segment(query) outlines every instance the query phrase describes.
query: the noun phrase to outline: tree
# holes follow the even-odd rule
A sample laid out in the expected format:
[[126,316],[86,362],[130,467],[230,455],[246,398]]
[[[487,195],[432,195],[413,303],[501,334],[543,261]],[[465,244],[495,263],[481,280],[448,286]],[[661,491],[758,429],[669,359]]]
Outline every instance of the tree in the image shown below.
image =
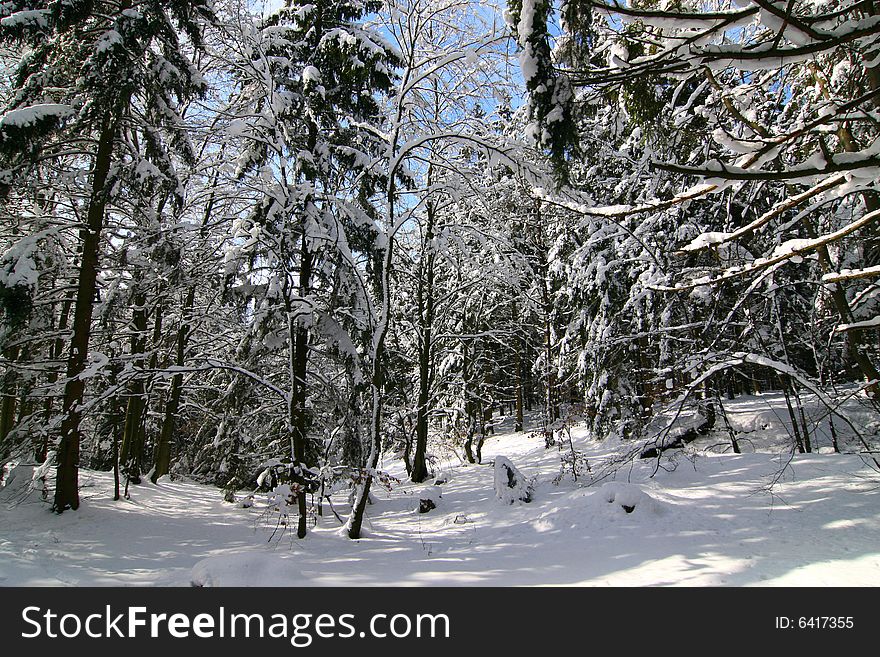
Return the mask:
[[[574,190],[567,191],[568,200],[554,202],[583,219],[585,234],[623,229],[646,263],[656,261],[622,287],[631,300],[669,298],[668,311],[606,315],[620,318],[645,317],[650,323],[617,328],[612,342],[647,360],[628,371],[649,374],[628,393],[647,400],[662,393],[663,378],[686,362],[684,376],[672,384],[693,391],[696,382],[711,386],[701,374],[710,371],[721,387],[719,365],[752,353],[737,365],[745,374],[764,367],[785,386],[795,385],[784,367],[794,367],[800,380],[809,380],[838,359],[853,364],[870,396],[875,394],[877,374],[875,345],[865,337],[874,311],[854,282],[871,279],[877,216],[876,165],[871,147],[877,127],[867,118],[877,104],[877,31],[869,17],[877,13],[873,2],[827,7],[818,12],[797,3],[755,1],[735,6],[680,3],[670,6],[652,2],[635,5],[572,0],[558,6],[558,29],[545,27],[554,15],[548,4],[510,2],[511,24],[521,44],[540,41],[522,54],[538,88],[550,89],[563,77],[576,92],[565,98],[567,112],[556,111],[533,92],[529,98],[534,132],[554,154],[577,148],[588,165],[563,167]],[[795,308],[810,325],[810,296],[814,308],[833,309],[838,327],[823,322],[824,335],[813,335],[811,349],[802,349],[780,318]],[[578,287],[621,278],[607,276],[609,259],[586,240],[571,253],[588,263],[601,262],[602,277],[581,276]],[[594,175],[616,160],[620,175],[613,189],[602,190]],[[687,311],[679,306],[684,297],[703,298],[711,288],[713,302]],[[611,141],[623,156],[600,152],[610,126],[620,134]],[[578,351],[588,353],[609,339],[589,336]],[[569,124],[566,129],[545,130],[559,121]],[[687,344],[698,347],[689,357],[680,347]],[[635,197],[620,193],[628,188],[642,190]],[[593,373],[605,371],[604,364],[593,362]],[[599,387],[606,389],[613,378],[604,378]],[[535,30],[528,17],[540,20]],[[853,378],[845,371],[836,380]]]
[[[79,507],[78,474],[82,404],[86,381],[92,318],[107,210],[114,200],[117,172],[113,167],[123,163],[127,145],[121,138],[125,126],[158,119],[171,125],[170,143],[175,145],[176,103],[205,90],[186,52],[180,36],[185,34],[190,47],[199,48],[203,26],[213,18],[207,2],[168,1],[134,9],[130,0],[115,2],[18,2],[5,5],[0,37],[5,43],[18,42],[26,48],[16,70],[11,99],[2,120],[2,153],[9,187],[48,162],[63,162],[90,173],[79,237],[81,246],[63,405],[64,418],[61,424],[54,508],[58,513]],[[161,161],[168,146],[158,125],[144,131],[153,138],[153,154]]]
[[290,373],[287,418],[291,435],[291,477],[296,486],[299,538],[306,536],[306,482],[310,467],[316,465],[309,444],[309,352],[318,339],[341,346],[348,356],[357,359],[351,340],[333,317],[331,286],[340,285],[339,273],[348,281],[336,289],[363,295],[358,253],[371,257],[375,235],[368,209],[358,206],[358,199],[370,195],[381,179],[369,165],[384,146],[380,136],[378,97],[389,90],[397,58],[361,20],[366,14],[379,9],[379,2],[302,2],[294,0],[270,16],[245,40],[241,59],[235,63],[240,90],[231,101],[232,111],[245,118],[235,120],[229,128],[242,138],[244,147],[238,163],[240,177],[255,171],[260,177],[253,182],[263,193],[254,213],[241,224],[249,239],[236,257],[248,256],[268,279],[254,330],[267,334],[278,315],[285,317],[285,342]]
[[[359,538],[370,488],[382,449],[382,432],[386,378],[385,374],[386,344],[392,318],[394,247],[400,232],[432,198],[419,185],[428,169],[446,168],[444,144],[495,149],[496,145],[473,127],[454,102],[449,104],[453,122],[446,123],[432,112],[432,96],[460,70],[471,76],[480,57],[494,49],[501,40],[493,24],[481,28],[477,34],[453,30],[456,21],[475,16],[469,3],[458,0],[438,2],[407,1],[390,3],[383,27],[401,56],[403,73],[393,92],[388,113],[387,150],[379,165],[385,174],[386,186],[377,202],[382,208],[380,227],[380,256],[372,275],[375,300],[371,307],[371,337],[369,354],[370,386],[372,401],[366,474],[357,486],[354,508],[347,525],[349,538]],[[455,86],[456,93],[472,94],[466,83]],[[441,154],[438,162],[431,155]]]

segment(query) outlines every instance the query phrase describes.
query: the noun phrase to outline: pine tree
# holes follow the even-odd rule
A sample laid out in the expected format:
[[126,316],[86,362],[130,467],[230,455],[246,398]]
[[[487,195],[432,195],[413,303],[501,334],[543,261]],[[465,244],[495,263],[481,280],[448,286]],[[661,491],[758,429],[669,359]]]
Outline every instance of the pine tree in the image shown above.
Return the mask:
[[[341,293],[365,295],[368,290],[358,288],[358,252],[371,257],[375,235],[368,207],[359,201],[370,196],[381,177],[370,170],[370,160],[382,151],[380,97],[390,89],[397,58],[375,33],[361,25],[364,17],[381,6],[376,2],[306,2],[291,0],[259,25],[247,49],[247,59],[236,63],[241,89],[232,102],[240,114],[255,117],[238,121],[232,129],[243,138],[244,149],[238,163],[241,176],[257,171],[264,194],[256,213],[246,220],[250,257],[265,258],[270,265],[269,282],[259,313],[267,325],[285,316],[287,357],[290,375],[287,417],[291,439],[291,478],[297,485],[298,537],[306,536],[306,478],[314,463],[315,446],[310,445],[310,421],[307,404],[310,394],[309,353],[317,340],[339,344],[341,325],[332,319],[327,290],[336,285]],[[346,283],[334,280],[342,270]]]
[[[663,384],[703,395],[722,386],[722,376],[705,382],[700,371],[725,371],[725,363],[740,363],[751,377],[764,362],[763,380],[786,379],[785,368],[794,367],[806,381],[834,362],[857,370],[871,396],[876,393],[878,355],[866,331],[876,310],[860,282],[871,278],[877,218],[874,143],[877,125],[864,118],[876,108],[878,36],[873,24],[876,2],[814,8],[796,3],[673,3],[647,2],[628,5],[590,0],[568,0],[559,6],[559,30],[544,29],[554,16],[543,3],[510,2],[513,24],[522,48],[537,33],[549,48],[524,50],[525,70],[542,71],[528,60],[536,52],[553,65],[538,75],[538,89],[531,91],[534,122],[539,127],[558,114],[539,97],[560,76],[578,91],[567,97],[570,115],[577,117],[584,164],[572,164],[575,203],[560,203],[583,220],[584,237],[569,243],[568,255],[591,268],[572,277],[576,302],[581,319],[568,330],[567,342],[576,344],[597,384],[588,396],[607,395],[627,379],[621,396],[649,400],[665,396]],[[809,350],[780,320],[780,307],[802,312],[804,325],[823,326],[824,339],[813,333]],[[631,236],[602,244],[586,237],[613,226]],[[549,132],[537,143],[553,154],[570,142]],[[818,325],[806,314],[807,298],[814,296],[822,318]],[[611,262],[634,262],[644,262],[611,277]],[[538,31],[521,19],[524,13],[541,19]],[[603,191],[603,172],[618,173]],[[661,314],[644,305],[664,299]],[[822,279],[826,288],[815,293],[815,281]],[[619,152],[601,151],[608,142]]]
[[[158,2],[134,8],[130,0],[109,2],[75,1],[67,2],[16,2],[4,4],[0,40],[23,45],[24,53],[16,71],[11,98],[2,119],[0,147],[10,186],[48,163],[72,160],[91,173],[80,236],[80,251],[70,348],[67,362],[54,508],[58,513],[79,507],[78,474],[82,419],[93,312],[107,212],[114,202],[115,188],[127,146],[121,139],[126,126],[152,121],[171,125],[170,143],[179,140],[177,106],[180,101],[204,91],[204,83],[185,51],[200,47],[202,28],[213,18],[207,0]],[[166,147],[161,126],[146,130],[152,140],[153,153],[161,162]]]

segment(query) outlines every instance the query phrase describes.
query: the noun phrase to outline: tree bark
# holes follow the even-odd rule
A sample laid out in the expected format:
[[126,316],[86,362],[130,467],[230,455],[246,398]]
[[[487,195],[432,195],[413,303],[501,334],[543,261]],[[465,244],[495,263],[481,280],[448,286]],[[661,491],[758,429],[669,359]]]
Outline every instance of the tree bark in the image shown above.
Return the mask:
[[[383,406],[384,384],[384,371],[383,366],[385,342],[390,320],[391,271],[393,252],[394,236],[392,232],[395,214],[395,198],[396,194],[395,181],[396,171],[390,171],[386,199],[388,206],[386,221],[388,229],[387,238],[377,283],[378,292],[381,299],[381,311],[373,337],[373,352],[371,381],[372,401],[372,412],[370,426],[370,437],[371,447],[362,481],[357,487],[354,506],[348,524],[348,537],[354,540],[359,539],[373,476],[378,465],[382,447],[381,434],[381,417]],[[396,138],[392,140],[390,152],[395,152]]]
[[477,432],[476,405],[476,394],[473,388],[473,381],[474,377],[472,360],[468,344],[464,341],[462,347],[462,380],[466,422],[466,435],[463,447],[466,460],[470,463],[476,463],[473,451],[473,439]]
[[[2,378],[2,403],[0,403],[0,457],[4,458],[8,456],[9,449],[6,440],[14,425],[14,421],[16,402],[16,376],[13,368],[7,367]],[[5,350],[4,357],[8,362],[14,362],[18,356],[18,347],[14,346]]]
[[[150,480],[155,484],[159,478],[170,473],[172,447],[183,387],[183,375],[178,373],[172,379],[159,436],[156,446],[153,473]],[[181,320],[176,336],[176,354],[175,365],[182,368],[185,364],[186,349],[190,333],[196,292],[195,283],[190,283],[183,305]],[[219,175],[219,169],[213,175],[211,191],[203,212],[200,233],[202,239],[207,238],[207,228],[214,208]]]
[[[876,382],[880,377],[878,370],[864,348],[864,330],[854,330],[845,332],[844,337],[846,352],[850,360],[856,363],[866,380],[873,383],[866,388],[870,396],[876,397],[880,391]],[[836,309],[842,323],[849,323],[853,321],[853,313],[842,282],[830,284],[829,289]],[[880,243],[875,222],[872,226],[867,227],[863,253],[865,266],[870,267],[880,264]],[[836,133],[845,152],[857,152],[860,148],[847,123],[842,123]],[[812,63],[809,67],[823,97],[829,102],[832,98],[824,78],[819,72],[816,64]],[[880,209],[880,200],[876,192],[866,191],[861,194],[867,214]],[[829,251],[825,245],[818,249],[818,258],[823,274],[830,273],[834,269]],[[868,90],[876,90],[880,81],[878,77],[878,67],[868,68]],[[816,238],[817,232],[805,215],[801,221],[808,236],[812,239]],[[874,15],[873,3],[865,3],[869,14]],[[880,103],[880,98],[875,97],[874,104]]]
[[[434,291],[435,271],[435,257],[433,244],[435,220],[435,205],[429,202],[427,208],[427,222],[423,250],[425,260],[424,269],[418,283],[417,296],[420,330],[418,349],[419,367],[419,390],[416,420],[416,442],[412,465],[411,480],[418,483],[425,481],[428,477],[426,458],[428,435],[428,419],[430,390],[432,381],[431,370],[434,313],[435,307]],[[432,166],[428,167],[428,187],[432,184]]]
[[[73,298],[69,297],[63,301],[57,327],[58,336],[50,346],[50,360],[54,362],[60,359],[64,349],[64,342],[61,336],[68,327],[70,313],[73,303]],[[48,427],[51,423],[52,411],[54,403],[53,389],[55,384],[58,380],[59,372],[53,368],[48,375],[49,391],[43,405],[44,426]],[[44,432],[42,441],[35,448],[35,460],[41,463],[45,461],[48,451],[48,432]]]
[[108,198],[107,184],[121,109],[127,103],[121,102],[114,111],[108,111],[103,120],[97,146],[86,224],[79,234],[83,247],[74,309],[73,332],[67,364],[67,375],[63,403],[64,418],[61,424],[57,462],[56,487],[52,510],[60,514],[67,509],[75,510],[79,507],[78,474],[81,434],[82,406],[86,381],[80,377],[85,369],[90,339],[94,300],[97,289],[97,278],[99,267],[99,252]]
[[[151,481],[155,484],[160,477],[167,475],[170,471],[172,442],[182,393],[183,375],[177,372],[172,378],[161,429],[156,448],[155,461]],[[190,330],[190,326],[195,297],[195,286],[190,286],[184,304],[181,322],[177,332],[176,341],[176,354],[175,363],[177,367],[182,367],[185,363],[185,351]]]
[[[866,392],[872,397],[876,398],[880,389],[877,382],[880,381],[880,373],[864,347],[864,330],[859,330],[845,331],[844,339],[846,352],[851,361],[855,362],[863,376],[870,383],[866,388]],[[831,283],[828,287],[833,303],[842,323],[850,323],[854,320],[851,307],[845,291],[840,283]],[[817,249],[818,261],[823,274],[830,273],[834,269],[829,251],[825,245]],[[815,238],[817,233],[805,215],[801,220],[807,234],[811,239]]]
[[[547,421],[548,426],[559,419],[559,411],[555,371],[553,363],[552,324],[552,312],[553,308],[549,276],[549,264],[545,260],[542,264],[542,274],[543,278],[541,291],[542,297],[543,325],[545,358],[544,368],[545,378],[545,401]],[[546,251],[542,256],[546,255]]]
[[[522,432],[524,428],[524,379],[522,369],[523,365],[521,340],[518,335],[513,345],[515,400],[515,421],[514,432]],[[514,301],[512,309],[512,317],[515,325],[518,318],[516,303]]]
[[[371,447],[362,481],[358,487],[353,510],[348,529],[348,535],[350,539],[359,539],[361,535],[362,525],[374,472],[378,464],[381,448],[381,415],[383,403],[382,397],[384,384],[382,366],[382,359],[384,355],[384,338],[387,331],[387,316],[385,314],[384,327],[379,329],[375,344],[373,368],[371,381],[372,385],[372,414],[370,430]],[[391,247],[390,241],[386,248],[390,253]],[[390,264],[390,254],[386,259],[386,264]],[[386,286],[384,294],[388,295],[389,290]],[[387,284],[387,276],[383,274]]]
[[[120,455],[123,471],[127,480],[136,484],[140,484],[140,470],[143,448],[143,418],[145,406],[145,385],[143,379],[138,376],[133,381],[129,392]],[[136,366],[142,369],[144,364],[143,357],[146,345],[147,317],[146,296],[141,290],[134,295],[134,308],[132,321],[131,354],[135,359]]]
[[[292,338],[291,359],[292,384],[290,402],[290,423],[292,434],[292,446],[293,456],[292,473],[300,488],[297,494],[297,505],[299,513],[297,533],[299,539],[305,538],[307,531],[306,523],[307,517],[305,482],[306,454],[308,419],[306,406],[307,396],[306,382],[308,361],[308,343],[309,335],[307,327],[301,322],[294,327],[294,319],[289,313],[290,321],[289,330]],[[301,243],[300,260],[299,294],[304,300],[310,293],[313,259],[304,230]]]

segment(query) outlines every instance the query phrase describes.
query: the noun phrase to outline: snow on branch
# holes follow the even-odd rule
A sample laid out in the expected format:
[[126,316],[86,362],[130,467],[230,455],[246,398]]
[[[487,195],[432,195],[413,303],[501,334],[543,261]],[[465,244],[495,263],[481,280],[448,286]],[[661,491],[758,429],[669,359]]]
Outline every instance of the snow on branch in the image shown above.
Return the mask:
[[8,111],[0,117],[0,130],[10,127],[24,129],[46,120],[55,119],[63,119],[74,113],[73,108],[68,105],[52,103],[43,103],[15,109]]
[[676,195],[668,201],[641,204],[636,206],[624,205],[590,207],[586,204],[573,201],[564,201],[549,195],[545,190],[535,189],[535,195],[538,200],[581,215],[613,219],[625,218],[632,215],[662,211],[689,201],[703,197],[717,190],[719,185],[711,184],[699,184]]
[[[816,396],[829,412],[841,418],[853,431],[867,451],[871,451],[867,441],[858,428],[858,422],[850,418],[841,407],[842,403],[831,398],[805,374],[789,364],[757,354],[749,352],[735,352],[731,354],[720,354],[710,355],[709,359],[718,359],[710,367],[689,383],[685,391],[668,407],[674,411],[672,419],[655,434],[655,438],[644,443],[642,447],[633,450],[627,455],[631,458],[651,446],[662,446],[670,435],[688,400],[705,382],[718,373],[748,364],[770,369],[795,382]],[[876,384],[875,380],[865,383],[864,390]]]
[[[808,38],[821,41],[829,38],[828,34],[818,31],[807,23],[802,20],[802,17],[796,16],[791,12],[794,7],[793,1],[788,3],[786,9],[783,9],[774,4],[771,0],[752,0],[753,3],[757,5],[763,10],[776,17],[780,22],[777,28],[778,32],[777,39],[781,38],[785,32],[787,27],[792,27]],[[762,14],[762,23],[769,25],[769,16]]]
[[[858,422],[851,420],[846,413],[842,410],[840,402],[836,402],[830,397],[806,375],[790,365],[758,354],[743,352],[737,352],[730,357],[712,367],[709,373],[699,378],[699,382],[705,381],[708,376],[723,370],[746,364],[750,364],[771,369],[788,377],[816,396],[829,411],[843,420],[853,431],[865,448],[870,451],[870,447],[862,434],[858,429]],[[868,389],[878,382],[871,381],[866,383],[864,389]]]
[[838,272],[829,272],[822,276],[822,281],[828,283],[836,283],[851,280],[878,277],[880,277],[880,265],[859,269],[844,269]]
[[703,286],[713,285],[760,271],[766,268],[814,251],[835,242],[860,229],[875,222],[880,216],[880,209],[866,214],[862,218],[847,225],[833,232],[811,239],[793,239],[785,242],[776,248],[771,256],[766,258],[758,258],[748,265],[743,267],[733,267],[728,269],[721,275],[714,278],[708,277],[695,280],[687,284],[675,286],[656,286],[651,288],[660,291],[674,292],[691,290]]
[[745,19],[750,19],[759,13],[759,7],[750,7],[736,11],[712,11],[690,12],[653,9],[637,9],[620,4],[614,0],[609,3],[592,1],[588,4],[594,9],[612,16],[616,14],[638,20],[644,24],[656,27],[665,27],[669,25],[680,28],[703,29],[708,25],[715,28],[720,20],[729,23],[733,20],[737,23]]
[[868,320],[860,321],[838,325],[835,329],[835,332],[840,333],[851,331],[857,331],[869,329],[875,329],[880,328],[880,316],[877,316]]
[[815,186],[800,194],[792,196],[745,226],[728,233],[712,232],[699,235],[690,243],[675,253],[682,255],[734,241],[755,231],[786,212],[797,207],[806,201],[846,182],[846,177],[842,174],[833,177]]
[[880,156],[864,153],[859,154],[851,153],[842,153],[833,157],[831,162],[826,162],[820,167],[808,165],[779,171],[752,171],[743,167],[728,165],[718,161],[711,162],[705,167],[693,167],[667,163],[653,162],[652,167],[668,172],[684,175],[692,175],[712,179],[748,181],[779,181],[783,180],[792,182],[807,181],[832,173],[857,171],[869,169],[864,175],[878,178],[876,169],[880,168]]

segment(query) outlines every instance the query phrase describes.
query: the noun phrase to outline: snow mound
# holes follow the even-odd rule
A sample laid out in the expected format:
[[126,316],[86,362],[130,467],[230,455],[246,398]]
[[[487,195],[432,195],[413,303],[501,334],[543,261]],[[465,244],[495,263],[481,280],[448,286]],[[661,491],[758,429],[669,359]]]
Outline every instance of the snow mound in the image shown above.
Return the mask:
[[508,458],[501,456],[497,456],[494,465],[494,486],[497,498],[509,505],[518,502],[523,502],[527,503],[532,501],[533,489],[530,483],[512,463]]
[[37,494],[44,499],[48,496],[48,485],[47,481],[50,475],[50,469],[54,461],[55,451],[50,451],[44,463],[37,465],[18,464],[11,462],[4,465],[0,474],[0,500],[11,502],[20,503]]
[[417,496],[418,500],[418,506],[416,510],[420,513],[427,513],[437,508],[440,503],[442,496],[442,492],[440,486],[428,486],[419,492]]
[[734,431],[741,433],[749,433],[757,431],[762,431],[775,428],[780,425],[778,417],[771,411],[765,411],[761,412],[737,413],[728,413],[727,415],[729,424]]
[[420,508],[425,508],[422,502],[430,500],[432,505],[431,510],[441,505],[442,491],[440,486],[428,485],[426,486],[416,487],[391,495],[380,494],[373,498],[373,504],[378,513],[395,512],[419,512]]
[[573,537],[578,536],[580,540],[603,535],[612,527],[616,530],[626,529],[638,541],[648,531],[693,525],[693,511],[689,518],[681,518],[672,505],[659,501],[644,491],[640,486],[623,482],[610,482],[596,488],[579,488],[557,499],[550,505],[544,506],[546,510],[530,522],[532,529],[540,534],[554,531],[563,532]]
[[601,486],[599,490],[588,498],[588,506],[594,509],[607,509],[609,504],[614,514],[635,514],[642,515],[646,513],[662,513],[662,507],[659,502],[649,495],[638,485],[621,482],[610,482]]
[[418,499],[429,499],[436,503],[438,503],[442,497],[442,491],[440,487],[441,486],[431,485],[425,487],[418,492]]
[[0,473],[0,499],[21,494],[26,496],[33,480],[34,466],[21,466],[13,463],[9,463],[5,465]]
[[193,587],[278,587],[302,585],[303,579],[301,572],[292,568],[285,555],[246,552],[234,554],[210,557],[200,561],[192,568],[190,580]]

